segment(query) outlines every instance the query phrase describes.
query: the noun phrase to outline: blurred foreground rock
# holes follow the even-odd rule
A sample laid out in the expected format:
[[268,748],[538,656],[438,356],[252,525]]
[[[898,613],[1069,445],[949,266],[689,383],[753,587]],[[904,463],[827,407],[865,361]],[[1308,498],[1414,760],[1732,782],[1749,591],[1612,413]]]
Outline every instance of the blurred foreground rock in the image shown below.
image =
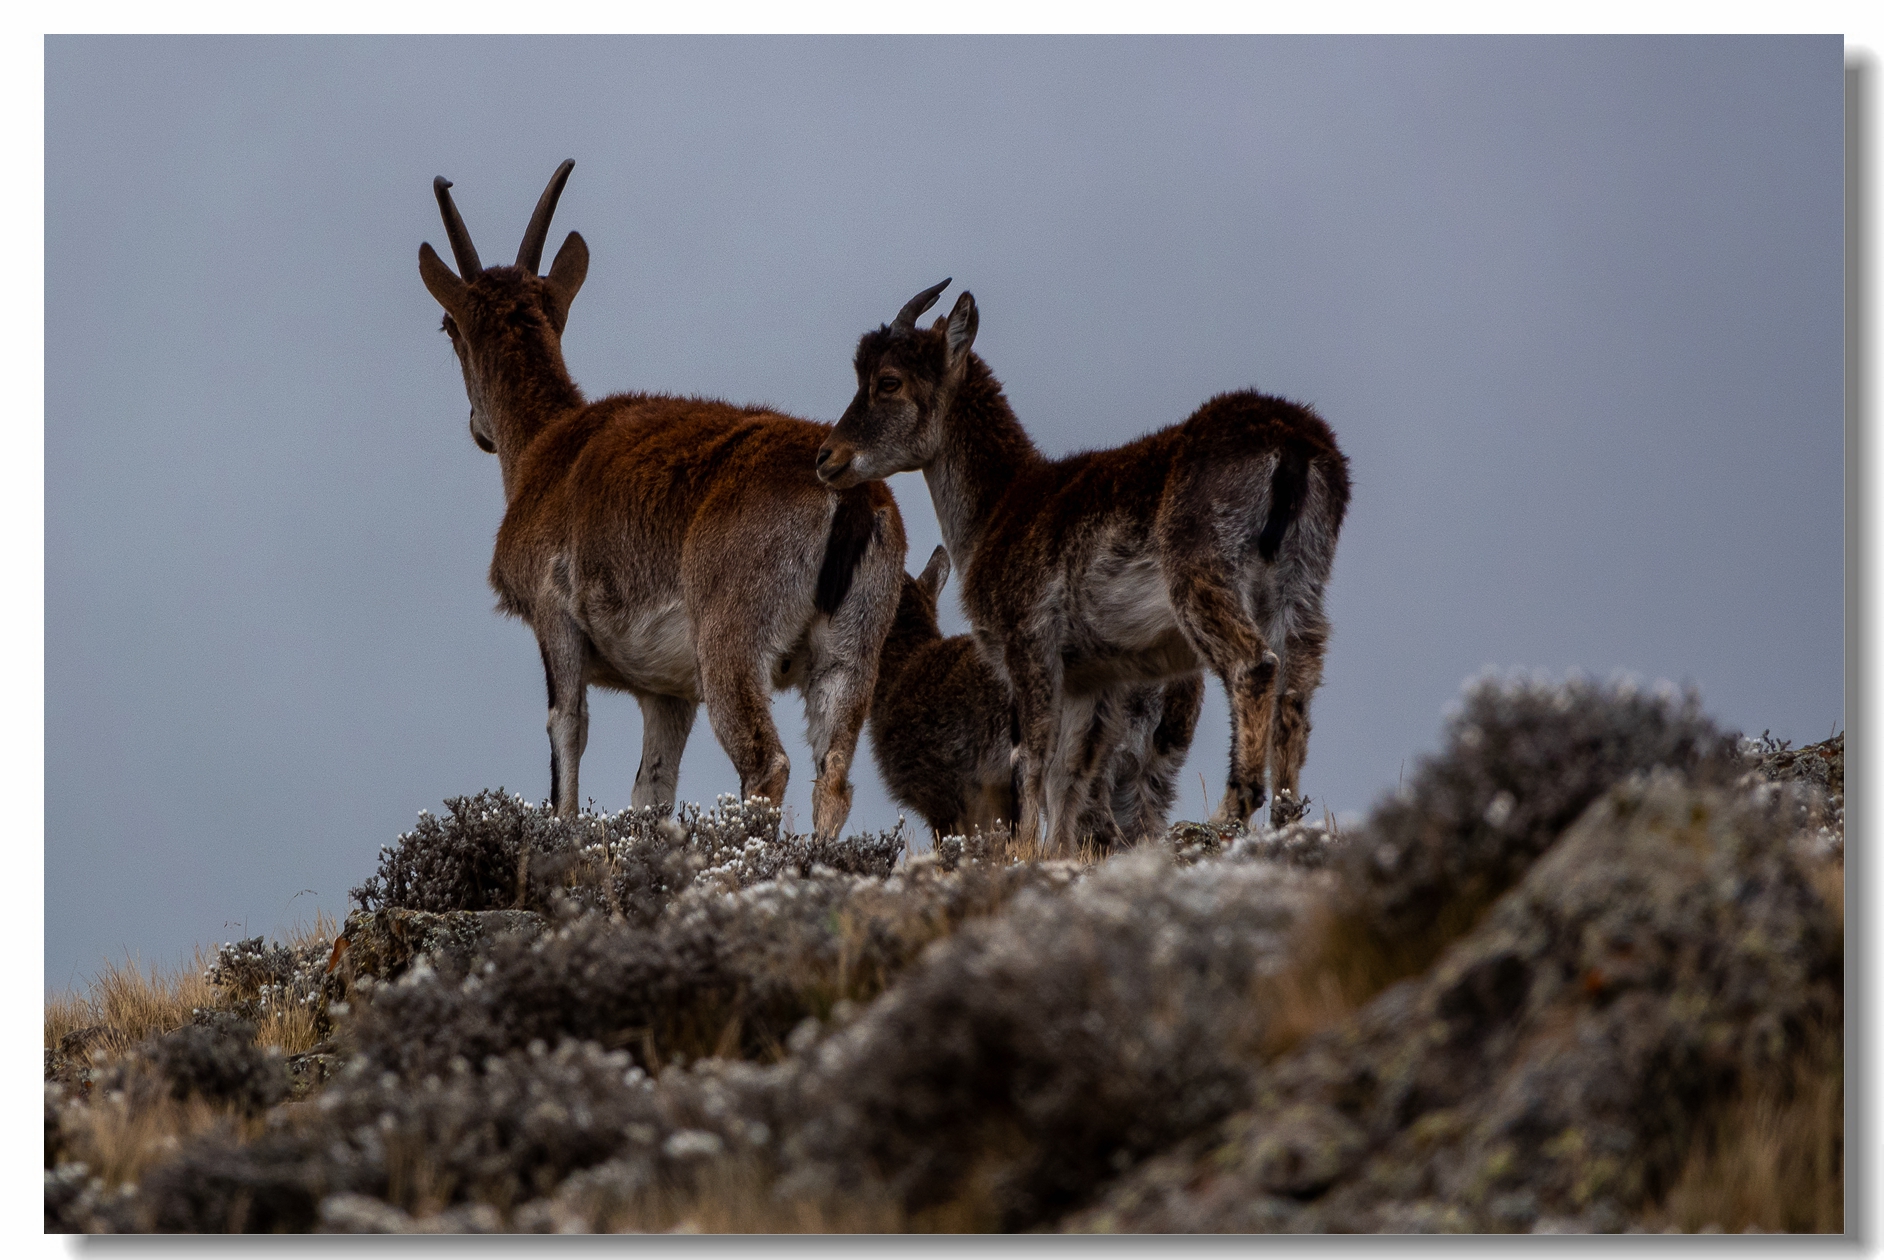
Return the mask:
[[1070,1224],[1082,1230],[1241,1231],[1619,1230],[1671,1183],[1703,1118],[1744,1083],[1779,1073],[1810,1031],[1842,1020],[1842,944],[1837,918],[1814,889],[1791,842],[1815,804],[1807,792],[1752,794],[1691,785],[1675,773],[1638,776],[1604,794],[1477,927],[1448,949],[1428,975],[1392,987],[1342,1025],[1310,1040],[1260,1074],[1257,1105],[1129,1176]]

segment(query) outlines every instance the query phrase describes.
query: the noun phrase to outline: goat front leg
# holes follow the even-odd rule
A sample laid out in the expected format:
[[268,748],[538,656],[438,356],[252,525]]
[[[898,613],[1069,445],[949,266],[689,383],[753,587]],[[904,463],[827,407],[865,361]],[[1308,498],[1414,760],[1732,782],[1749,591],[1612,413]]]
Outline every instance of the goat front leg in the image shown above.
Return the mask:
[[1155,726],[1144,735],[1142,754],[1135,760],[1114,756],[1114,814],[1127,842],[1133,844],[1162,833],[1176,795],[1176,781],[1192,741],[1205,694],[1202,673],[1193,673],[1158,686],[1143,687],[1134,700],[1148,696],[1155,706]]
[[1120,691],[1116,688],[1075,696],[1062,696],[1059,712],[1058,737],[1046,775],[1047,834],[1050,851],[1068,856],[1076,852],[1083,832],[1102,853],[1119,846],[1124,838],[1112,811],[1111,795],[1105,773],[1113,762],[1125,716]]
[[586,699],[586,663],[587,645],[580,630],[566,618],[555,617],[536,631],[545,672],[548,701],[547,729],[551,745],[551,807],[559,817],[574,817],[578,807],[579,762],[585,749],[588,730],[588,709]]
[[638,809],[653,806],[672,806],[676,800],[679,764],[698,709],[694,702],[674,696],[643,694],[638,696],[643,719],[643,751],[633,790],[632,805]]
[[1054,749],[1060,688],[1055,654],[1030,641],[1016,638],[1008,642],[1003,653],[1014,711],[1019,768],[1013,838],[1016,847],[1024,852],[1041,844],[1040,820],[1046,805],[1046,774]]

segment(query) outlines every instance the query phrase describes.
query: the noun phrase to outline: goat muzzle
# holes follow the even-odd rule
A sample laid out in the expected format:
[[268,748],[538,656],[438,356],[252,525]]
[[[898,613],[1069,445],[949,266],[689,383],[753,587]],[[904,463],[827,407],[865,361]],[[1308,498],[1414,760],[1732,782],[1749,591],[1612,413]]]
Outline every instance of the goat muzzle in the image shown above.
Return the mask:
[[843,480],[849,471],[854,460],[854,448],[846,442],[828,440],[819,449],[816,460],[816,472],[821,482],[833,488],[840,489],[848,488],[854,482]]

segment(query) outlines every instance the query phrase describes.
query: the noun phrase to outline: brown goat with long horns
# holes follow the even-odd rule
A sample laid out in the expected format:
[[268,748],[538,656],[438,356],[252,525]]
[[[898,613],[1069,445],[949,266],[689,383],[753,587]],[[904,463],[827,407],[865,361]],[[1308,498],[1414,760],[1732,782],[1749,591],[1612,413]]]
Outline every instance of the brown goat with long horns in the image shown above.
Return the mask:
[[1022,767],[1017,835],[1032,837],[1044,809],[1049,849],[1070,851],[1117,743],[1130,687],[1210,668],[1226,686],[1232,717],[1231,765],[1217,819],[1242,825],[1262,803],[1273,751],[1276,823],[1297,816],[1296,788],[1307,745],[1310,699],[1320,680],[1329,626],[1321,604],[1349,494],[1347,463],[1326,423],[1306,407],[1248,390],[1218,395],[1183,422],[1116,448],[1049,460],[1031,443],[986,364],[972,350],[979,314],[968,292],[930,329],[915,326],[948,280],[913,297],[892,323],[862,336],[854,359],[858,392],[817,456],[819,475],[832,487],[853,487],[906,470],[923,470],[948,550],[964,570],[963,601],[986,659],[1005,673],[1017,710]]
[[833,492],[813,474],[813,458],[829,427],[766,410],[692,398],[626,393],[588,403],[566,369],[559,340],[589,264],[586,243],[571,231],[544,277],[537,274],[550,221],[574,161],[564,161],[540,198],[514,265],[483,267],[442,176],[433,185],[459,271],[455,274],[427,243],[419,249],[421,279],[446,312],[443,325],[463,368],[475,443],[498,456],[506,502],[489,575],[502,611],[524,619],[536,633],[547,678],[553,805],[566,816],[578,808],[578,764],[587,739],[589,684],[632,692],[645,719],[643,753],[633,792],[636,807],[674,803],[679,761],[700,702],[739,775],[741,794],[782,802],[790,765],[769,713],[769,691],[794,685],[804,693],[816,773],[812,821],[820,838],[837,837],[851,807],[850,771],[903,574],[904,532],[893,498],[881,483]]

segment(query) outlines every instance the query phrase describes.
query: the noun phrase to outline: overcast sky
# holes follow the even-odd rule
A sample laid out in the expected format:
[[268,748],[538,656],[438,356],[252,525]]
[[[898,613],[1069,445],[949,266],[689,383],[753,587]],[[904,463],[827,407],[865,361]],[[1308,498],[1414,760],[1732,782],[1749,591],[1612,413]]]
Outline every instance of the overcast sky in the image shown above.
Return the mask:
[[[1842,726],[1842,48],[1829,37],[1772,39],[652,39],[50,38],[46,46],[46,982],[64,988],[111,956],[175,962],[202,945],[333,914],[417,811],[487,786],[548,795],[539,657],[528,629],[495,613],[484,575],[502,506],[497,464],[469,441],[462,380],[414,261],[420,240],[446,246],[429,182],[444,173],[484,257],[507,260],[555,163],[577,160],[551,236],[581,230],[593,261],[564,340],[570,370],[592,397],[623,389],[709,394],[832,421],[850,397],[855,338],[945,274],[977,294],[981,352],[1048,453],[1113,444],[1182,418],[1214,392],[1251,386],[1315,405],[1352,459],[1354,494],[1328,597],[1334,628],[1303,784],[1319,808],[1360,815],[1429,749],[1464,679],[1491,665],[1693,682],[1722,724],[1812,742]],[[641,731],[631,698],[595,692],[582,792],[611,811],[628,805]],[[1178,805],[1190,817],[1218,799],[1227,757],[1227,712],[1214,682]],[[682,764],[682,798],[706,801],[739,785],[702,715]],[[787,692],[774,708],[794,762],[788,805],[810,818],[802,701]],[[916,570],[939,539],[923,482],[896,478]],[[887,827],[897,813],[863,755],[851,827]]]

